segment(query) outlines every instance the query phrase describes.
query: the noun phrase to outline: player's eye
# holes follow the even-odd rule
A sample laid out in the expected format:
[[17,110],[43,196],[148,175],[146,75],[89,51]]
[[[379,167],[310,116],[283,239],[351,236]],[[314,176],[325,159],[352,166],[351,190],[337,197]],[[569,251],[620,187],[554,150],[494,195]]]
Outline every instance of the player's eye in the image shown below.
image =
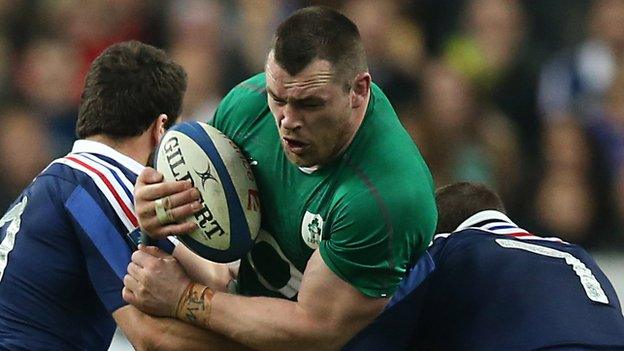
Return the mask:
[[283,106],[286,105],[286,100],[278,98],[277,96],[273,95],[273,93],[269,92],[269,96],[274,103],[279,106]]
[[286,103],[286,101],[281,99],[279,99],[273,96],[271,96],[272,101],[273,100],[276,105],[280,106],[284,106]]
[[318,109],[324,106],[324,103],[320,102],[305,102],[298,104],[298,106],[303,109],[309,110],[313,110]]

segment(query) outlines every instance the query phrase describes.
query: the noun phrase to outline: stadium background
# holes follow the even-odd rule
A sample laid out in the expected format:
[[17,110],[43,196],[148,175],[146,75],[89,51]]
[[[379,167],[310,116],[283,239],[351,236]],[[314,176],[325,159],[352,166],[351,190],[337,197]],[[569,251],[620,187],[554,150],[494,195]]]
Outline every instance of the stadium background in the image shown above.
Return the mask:
[[0,209],[3,213],[22,188],[51,160],[68,152],[74,139],[74,125],[83,79],[90,62],[108,45],[121,40],[138,39],[167,50],[189,72],[189,87],[185,98],[183,119],[207,120],[223,95],[239,81],[262,69],[266,51],[277,23],[295,9],[310,4],[322,4],[340,9],[358,24],[365,42],[373,79],[388,95],[403,122],[419,146],[434,175],[437,187],[459,179],[486,182],[501,193],[513,218],[525,228],[542,235],[556,235],[592,250],[624,298],[624,61],[624,0],[347,0],[343,1],[213,0],[0,0]]

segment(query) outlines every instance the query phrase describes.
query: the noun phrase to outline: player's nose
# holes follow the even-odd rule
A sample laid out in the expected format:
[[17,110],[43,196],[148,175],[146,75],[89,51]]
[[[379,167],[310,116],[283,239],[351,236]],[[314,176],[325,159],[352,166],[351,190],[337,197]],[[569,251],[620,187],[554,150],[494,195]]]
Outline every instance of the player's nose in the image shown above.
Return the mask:
[[280,127],[289,130],[295,130],[301,127],[302,122],[299,113],[289,104],[284,105],[281,110],[280,123]]

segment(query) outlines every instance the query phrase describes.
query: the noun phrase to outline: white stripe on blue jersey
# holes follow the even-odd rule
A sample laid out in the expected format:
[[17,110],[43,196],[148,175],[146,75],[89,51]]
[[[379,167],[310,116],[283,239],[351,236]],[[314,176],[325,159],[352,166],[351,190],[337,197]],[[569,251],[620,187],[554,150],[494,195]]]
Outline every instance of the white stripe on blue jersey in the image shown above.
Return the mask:
[[[122,208],[122,206],[128,207],[128,200],[125,199],[121,202],[114,197],[113,192],[115,189],[111,190],[96,173],[86,167],[67,158],[63,158],[53,161],[53,163],[60,163],[87,174],[94,182],[107,199],[117,215],[129,232],[135,228],[130,217]],[[105,171],[101,174],[104,174],[109,182],[116,188],[118,194],[124,193],[123,191],[119,191],[119,185],[112,175],[107,171]],[[94,162],[91,162],[90,167]]]
[[132,195],[134,191],[134,183],[117,167],[98,156],[101,155],[110,158],[137,175],[141,172],[144,167],[131,158],[122,154],[110,147],[98,142],[87,140],[79,140],[75,142],[71,152],[66,156],[52,162],[52,164],[59,163],[80,171],[89,176],[107,199],[117,215],[129,232],[137,227],[137,220],[134,211],[134,203]]
[[[82,156],[91,160],[107,168],[111,171],[114,172],[117,177],[117,179],[121,181],[123,185],[125,185],[124,190],[130,190],[134,188],[134,183],[130,182],[121,170],[117,167],[112,165],[101,158],[99,158],[92,154],[86,153],[80,153],[76,155]],[[133,202],[133,195],[131,191],[128,196],[131,203]]]
[[123,154],[116,150],[102,143],[90,140],[76,140],[70,153],[80,153],[84,152],[92,154],[105,156],[114,160],[134,173],[138,175],[146,167],[132,158]]

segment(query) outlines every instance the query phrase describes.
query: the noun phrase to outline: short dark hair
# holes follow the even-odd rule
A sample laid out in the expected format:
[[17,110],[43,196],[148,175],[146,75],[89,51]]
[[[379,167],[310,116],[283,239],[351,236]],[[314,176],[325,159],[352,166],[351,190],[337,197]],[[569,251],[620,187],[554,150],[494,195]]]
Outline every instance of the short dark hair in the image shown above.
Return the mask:
[[345,16],[333,9],[317,6],[303,8],[295,12],[278,27],[274,41],[273,48],[275,61],[291,75],[296,75],[317,58],[326,60],[333,64],[338,74],[345,78],[349,79],[359,72],[368,70],[365,51],[357,26]]
[[183,68],[168,57],[163,50],[137,41],[129,41],[114,44],[107,48],[94,60],[86,77],[82,95],[76,129],[77,137],[83,138],[99,134],[103,134],[116,139],[141,135],[155,121],[160,114],[166,114],[169,118],[165,127],[169,127],[179,116],[187,83],[187,76]]
[[448,233],[454,231],[460,224],[471,216],[483,210],[496,210],[505,213],[504,204],[498,195],[492,190],[483,184],[467,182],[458,182],[439,188],[436,192],[436,203],[438,211],[438,221],[436,233]]

